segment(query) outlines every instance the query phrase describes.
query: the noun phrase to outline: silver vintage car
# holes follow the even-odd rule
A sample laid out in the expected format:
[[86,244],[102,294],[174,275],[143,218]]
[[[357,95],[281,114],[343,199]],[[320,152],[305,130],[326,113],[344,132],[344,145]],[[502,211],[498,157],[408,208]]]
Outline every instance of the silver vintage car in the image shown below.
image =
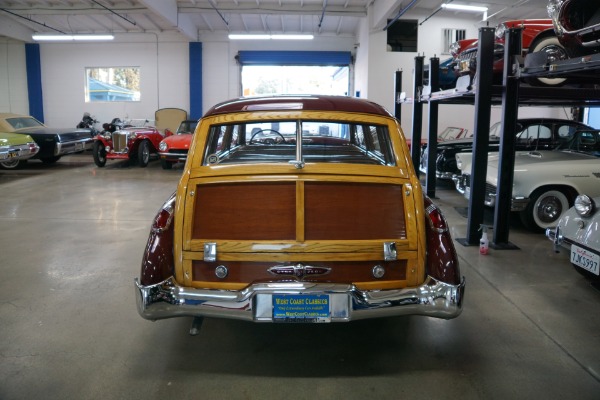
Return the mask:
[[[512,196],[511,211],[518,212],[523,225],[530,230],[543,232],[547,228],[555,226],[560,217],[572,206],[575,199],[579,194],[587,193],[591,196],[600,196],[600,159],[588,152],[583,152],[569,149],[568,150],[516,152]],[[485,206],[495,207],[498,177],[499,161],[499,153],[489,153],[486,180]],[[457,153],[456,158],[458,167],[461,171],[461,175],[456,175],[454,179],[457,190],[468,198],[470,194],[470,188],[472,157],[472,153]]]
[[574,206],[565,213],[558,222],[557,226],[546,230],[546,236],[553,241],[557,252],[563,247],[570,251],[570,261],[577,271],[594,281],[600,280],[600,211],[598,207],[600,204],[600,197],[592,198],[585,194],[577,197]]

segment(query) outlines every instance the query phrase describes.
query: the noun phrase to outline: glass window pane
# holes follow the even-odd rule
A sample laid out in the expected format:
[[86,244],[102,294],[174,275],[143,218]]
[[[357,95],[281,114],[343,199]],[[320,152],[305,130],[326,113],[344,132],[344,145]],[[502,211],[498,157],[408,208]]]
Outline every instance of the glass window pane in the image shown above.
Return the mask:
[[[387,126],[324,121],[288,121],[248,122],[243,124],[217,125],[211,127],[203,165],[222,164],[285,163],[296,160],[297,154],[301,154],[302,160],[307,163],[344,163],[386,165],[395,165],[395,163]],[[301,132],[301,148],[297,148],[298,131]]]
[[85,68],[86,77],[85,98],[85,102],[121,102],[140,101],[141,96],[140,89],[140,67],[98,67],[94,68]]

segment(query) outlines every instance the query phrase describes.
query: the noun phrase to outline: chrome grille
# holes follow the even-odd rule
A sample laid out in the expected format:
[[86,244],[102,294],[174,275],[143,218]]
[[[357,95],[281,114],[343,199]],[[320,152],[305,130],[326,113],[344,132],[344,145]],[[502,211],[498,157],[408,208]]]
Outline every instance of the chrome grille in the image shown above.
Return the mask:
[[117,131],[112,134],[113,146],[114,151],[116,152],[120,152],[124,151],[127,147],[127,133]]
[[477,58],[477,50],[472,50],[474,51],[466,51],[462,52],[459,56],[459,61],[469,61]]

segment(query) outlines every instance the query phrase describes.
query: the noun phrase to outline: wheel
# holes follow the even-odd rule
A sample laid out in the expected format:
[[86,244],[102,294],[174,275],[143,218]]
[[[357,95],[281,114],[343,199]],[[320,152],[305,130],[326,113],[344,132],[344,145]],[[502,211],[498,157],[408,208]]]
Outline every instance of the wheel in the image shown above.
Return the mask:
[[52,164],[57,162],[61,157],[62,156],[51,156],[53,157],[48,157],[40,158],[41,161],[45,164]]
[[174,164],[170,162],[165,160],[161,159],[161,164],[162,168],[166,170],[171,169],[172,169],[173,165]]
[[[535,41],[529,49],[529,53],[540,52],[545,52],[548,56],[548,62],[552,63],[559,60],[563,60],[569,58],[567,51],[560,43],[556,36],[546,36]],[[564,84],[567,78],[532,78],[527,80],[529,84],[536,86],[560,86]]]
[[106,163],[107,159],[106,158],[106,152],[104,144],[101,141],[97,140],[95,141],[94,141],[92,149],[93,157],[95,164],[99,167],[104,167]]
[[0,167],[2,167],[4,169],[17,169],[25,162],[17,159],[14,160],[0,162]]
[[143,168],[147,166],[149,162],[150,156],[150,147],[149,142],[145,140],[140,143],[140,144],[138,148],[138,165]]
[[554,226],[560,218],[569,208],[569,200],[566,194],[559,190],[548,188],[542,188],[537,190],[533,193],[525,210],[521,211],[520,217],[525,227],[533,231],[542,231],[549,227]]
[[[248,143],[248,144],[252,144],[254,138],[259,134],[265,132],[272,132],[281,137],[282,141],[282,143],[286,143],[285,137],[279,132],[277,130],[271,129],[260,129],[253,133]],[[268,139],[264,141],[264,143],[269,144],[275,144],[275,141],[272,139]]]

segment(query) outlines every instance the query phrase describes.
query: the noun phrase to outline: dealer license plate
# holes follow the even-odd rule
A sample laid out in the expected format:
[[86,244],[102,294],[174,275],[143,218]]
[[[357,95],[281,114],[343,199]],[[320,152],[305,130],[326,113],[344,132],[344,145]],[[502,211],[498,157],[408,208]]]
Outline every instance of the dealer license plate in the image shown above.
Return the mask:
[[273,313],[273,320],[277,322],[331,322],[330,300],[329,295],[317,294],[274,294],[272,297]]
[[600,256],[580,247],[576,245],[571,245],[571,254],[570,258],[572,263],[577,266],[582,268],[596,275],[600,275]]

